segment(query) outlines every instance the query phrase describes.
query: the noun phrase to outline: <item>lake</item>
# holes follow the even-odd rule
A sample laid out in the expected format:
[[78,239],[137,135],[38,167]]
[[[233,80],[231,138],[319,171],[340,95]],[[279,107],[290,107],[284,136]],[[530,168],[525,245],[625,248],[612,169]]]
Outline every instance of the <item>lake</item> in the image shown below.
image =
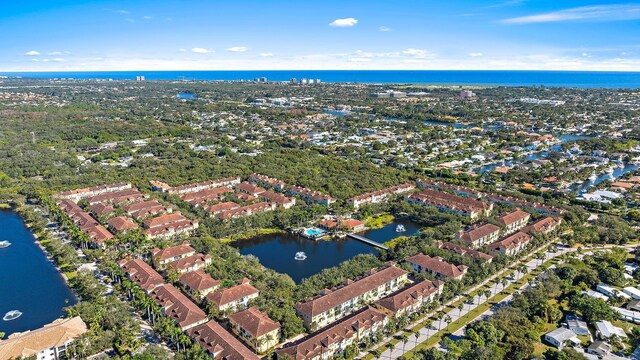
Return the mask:
[[[49,323],[64,314],[63,307],[73,305],[76,301],[75,296],[65,282],[61,275],[35,242],[35,238],[31,231],[27,228],[18,214],[9,210],[0,210],[0,240],[7,240],[12,244],[5,248],[0,248],[0,332],[5,332],[7,336],[12,333],[35,329]],[[10,321],[3,321],[2,317],[11,310],[18,310],[23,313],[20,317]]]
[[[255,255],[264,266],[281,273],[288,274],[297,284],[303,279],[315,274],[326,268],[333,267],[359,254],[378,254],[378,250],[374,247],[354,239],[348,238],[337,240],[322,240],[314,241],[290,234],[271,234],[240,241],[230,244],[239,250],[242,255]],[[370,239],[382,243],[390,240],[401,235],[416,235],[420,229],[418,225],[408,220],[397,220],[383,228],[369,230],[360,234]],[[294,259],[295,253],[304,251],[307,256],[306,260],[298,261]],[[395,232],[397,224],[402,224],[407,231],[401,233]]]

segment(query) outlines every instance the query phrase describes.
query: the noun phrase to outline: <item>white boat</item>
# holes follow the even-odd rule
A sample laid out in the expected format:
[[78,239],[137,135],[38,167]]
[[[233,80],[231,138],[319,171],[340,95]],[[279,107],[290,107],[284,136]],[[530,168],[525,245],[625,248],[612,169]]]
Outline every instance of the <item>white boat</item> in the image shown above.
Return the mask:
[[300,261],[305,260],[307,257],[305,253],[303,252],[296,252],[294,259]]
[[404,226],[405,225],[399,224],[398,224],[396,228],[396,232],[405,232],[406,230]]
[[10,321],[16,319],[22,315],[22,314],[23,313],[18,310],[11,310],[4,315],[3,320],[6,321]]
[[2,241],[0,241],[0,248],[5,248],[11,245],[12,244],[8,241],[4,240]]

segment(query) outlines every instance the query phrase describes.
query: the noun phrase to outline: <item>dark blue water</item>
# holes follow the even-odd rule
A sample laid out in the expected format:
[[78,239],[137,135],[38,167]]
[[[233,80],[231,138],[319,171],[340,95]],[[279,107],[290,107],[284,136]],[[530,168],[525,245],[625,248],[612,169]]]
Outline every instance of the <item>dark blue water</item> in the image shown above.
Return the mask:
[[[75,297],[64,281],[60,274],[37,245],[33,235],[14,211],[0,210],[0,240],[8,240],[12,244],[8,247],[0,249],[0,331],[8,334],[39,328],[63,315],[63,307],[75,304]],[[23,314],[18,319],[3,322],[2,317],[10,310],[20,310]]]
[[[313,275],[326,268],[335,266],[359,254],[378,254],[376,248],[356,240],[348,238],[340,240],[321,240],[315,241],[288,234],[263,235],[252,239],[240,241],[232,244],[244,255],[255,255],[264,266],[281,273],[288,274],[297,284],[303,279]],[[380,229],[370,230],[361,234],[371,239],[383,243],[401,235],[415,235],[419,229],[416,224],[405,220],[399,220]],[[303,261],[294,260],[295,253],[301,251],[305,252],[307,259]],[[407,231],[402,233],[395,232],[397,224],[403,224]]]
[[489,85],[522,86],[540,85],[556,87],[600,88],[640,88],[640,72],[536,71],[471,70],[467,71],[455,70],[283,70],[248,71],[114,71],[92,72],[6,72],[0,74],[6,76],[21,76],[27,78],[61,78],[135,80],[137,75],[143,75],[148,80],[250,80],[260,77],[265,77],[271,81],[287,81],[293,78],[318,78],[325,82],[397,83],[431,84],[438,85]]

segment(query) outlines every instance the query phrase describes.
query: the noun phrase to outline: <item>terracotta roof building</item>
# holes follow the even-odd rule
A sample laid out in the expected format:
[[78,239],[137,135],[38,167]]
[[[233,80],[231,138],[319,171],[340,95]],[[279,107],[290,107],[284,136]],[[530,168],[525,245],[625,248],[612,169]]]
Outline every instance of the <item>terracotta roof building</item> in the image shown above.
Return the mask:
[[219,179],[184,185],[170,188],[165,191],[172,194],[182,194],[189,193],[212,188],[226,186],[232,186],[240,183],[240,178],[234,177]]
[[384,312],[369,306],[316,333],[311,334],[276,351],[279,358],[289,356],[296,360],[330,359],[334,354],[341,353],[351,344],[358,344],[372,334],[383,329],[386,325],[388,321],[388,317]]
[[191,297],[200,302],[205,296],[219,288],[220,284],[219,280],[214,279],[208,274],[202,270],[195,270],[197,271],[188,272],[181,275],[180,274],[179,281],[181,285]]
[[160,216],[148,219],[143,222],[143,227],[146,229],[163,226],[180,221],[182,221],[186,219],[181,213],[177,212],[176,213],[166,214],[160,215]]
[[229,316],[229,323],[232,331],[235,333],[257,352],[262,354],[274,347],[279,343],[280,333],[280,323],[272,320],[269,316],[255,307],[252,307]]
[[438,256],[434,257],[431,257],[421,253],[406,259],[406,260],[413,268],[415,273],[426,272],[439,279],[450,278],[461,280],[469,268],[465,265],[454,265],[447,262],[442,258]]
[[295,205],[295,198],[290,198],[278,193],[268,190],[260,194],[260,196],[264,201],[271,202],[277,204],[277,206],[281,207],[285,209],[289,209]]
[[122,190],[131,189],[132,187],[131,183],[117,183],[113,184],[109,184],[86,188],[71,190],[58,193],[53,195],[54,197],[72,200],[72,201],[76,202],[80,200],[101,194],[109,192],[121,191]]
[[242,192],[253,196],[257,196],[265,192],[266,190],[251,183],[247,182],[243,182],[235,186],[235,189]]
[[99,203],[90,206],[90,211],[98,217],[109,215],[115,213],[115,211],[114,207],[109,204]]
[[110,192],[103,193],[92,197],[88,199],[89,204],[92,205],[98,203],[114,203],[116,204],[126,202],[132,202],[137,200],[142,199],[147,197],[147,195],[140,193],[136,188],[131,188],[125,190]]
[[215,214],[216,217],[220,219],[228,219],[241,217],[245,216],[249,216],[259,212],[265,212],[275,210],[277,204],[273,203],[262,202],[248,205],[234,209],[226,210]]
[[232,210],[240,208],[240,207],[241,206],[234,202],[221,202],[223,203],[219,203],[208,206],[205,210],[208,214],[212,216],[217,214],[228,210]]
[[38,329],[12,334],[5,340],[0,340],[0,359],[17,359],[34,357],[39,360],[54,360],[66,358],[67,347],[77,338],[88,331],[86,325],[79,316],[65,319],[58,319]]
[[166,264],[189,256],[195,255],[196,251],[191,247],[189,243],[185,241],[178,245],[170,247],[163,249],[156,248],[152,250],[153,261],[156,267],[161,267]]
[[510,212],[505,214],[501,216],[497,219],[498,221],[504,229],[503,233],[508,234],[512,233],[522,228],[526,225],[530,218],[530,214],[519,209]]
[[208,321],[207,315],[194,303],[173,286],[169,284],[164,284],[149,292],[149,296],[161,307],[164,314],[172,320],[184,331],[204,323]]
[[511,256],[515,255],[524,249],[529,243],[532,237],[524,232],[518,232],[508,237],[493,243],[488,246],[491,252],[498,253],[502,253]]
[[476,227],[456,235],[460,238],[460,239],[468,243],[472,248],[478,248],[486,244],[494,242],[498,240],[500,233],[500,228],[493,224],[488,223],[483,225]]
[[449,242],[436,242],[433,244],[441,249],[449,250],[463,256],[469,256],[477,260],[480,260],[490,264],[494,256],[478,251],[456,244]]
[[117,232],[125,232],[129,230],[138,228],[138,225],[130,218],[126,216],[119,216],[106,221],[110,229]]
[[277,191],[281,191],[285,188],[287,184],[286,183],[275,178],[273,178],[263,175],[255,173],[253,173],[249,175],[249,181],[262,184],[264,185],[271,186],[277,190]]
[[363,277],[355,281],[349,280],[341,287],[332,290],[326,289],[322,291],[320,296],[308,301],[296,304],[295,307],[298,313],[303,319],[307,327],[313,330],[323,327],[361,308],[367,303],[375,301],[401,288],[407,281],[407,272],[393,264],[376,271],[372,270]]
[[250,284],[248,279],[245,278],[240,280],[238,285],[227,288],[208,294],[206,298],[213,304],[218,311],[225,312],[234,312],[240,310],[247,309],[249,301],[259,296],[259,290],[254,287]]
[[187,273],[193,271],[204,269],[212,263],[212,258],[210,255],[200,254],[194,254],[166,264],[166,267],[175,271],[181,274]]
[[428,303],[433,302],[435,298],[441,294],[444,288],[444,282],[438,280],[434,281],[424,280],[410,285],[376,302],[377,305],[391,312],[397,317],[404,315],[408,315],[417,311],[422,306]]
[[231,334],[215,321],[212,320],[204,324],[197,326],[188,331],[189,336],[199,345],[206,350],[213,359],[228,360],[259,360],[259,357],[247,348]]
[[561,218],[546,217],[528,226],[521,229],[522,232],[533,234],[545,234],[550,232],[554,230],[559,226],[561,222]]
[[302,197],[305,201],[309,203],[313,202],[328,206],[336,202],[336,199],[329,196],[316,191],[311,190],[300,186],[294,185],[289,188],[288,192],[293,195],[298,195]]
[[144,261],[140,259],[136,259],[132,260],[120,260],[118,263],[120,267],[125,273],[129,279],[135,283],[148,293],[150,291],[164,284],[164,280],[161,275]]
[[419,204],[436,207],[441,211],[445,211],[454,213],[474,219],[481,216],[489,216],[493,208],[493,204],[436,190],[428,189],[424,189],[423,191],[417,194],[412,194],[407,197],[408,201]]
[[399,194],[411,191],[415,189],[415,185],[410,183],[400,185],[391,187],[390,187],[376,191],[367,193],[348,199],[346,203],[357,209],[360,205],[366,204],[379,203],[387,201],[390,196],[395,194]]

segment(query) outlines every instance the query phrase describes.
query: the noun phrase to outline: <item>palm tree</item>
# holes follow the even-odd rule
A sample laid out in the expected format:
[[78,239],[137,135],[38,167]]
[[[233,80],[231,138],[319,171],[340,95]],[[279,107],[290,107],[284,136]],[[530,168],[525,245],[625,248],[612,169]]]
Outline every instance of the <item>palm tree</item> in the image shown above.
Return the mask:
[[406,333],[402,333],[400,337],[401,342],[402,340],[403,346],[403,356],[405,352],[406,343],[407,343],[409,339],[409,335]]
[[420,336],[420,334],[419,330],[413,333],[415,340],[415,345],[413,346],[417,346],[418,345],[418,341]]
[[382,351],[378,348],[371,350],[371,352],[372,354],[376,360],[380,358],[382,354]]
[[458,317],[460,318],[461,314],[461,312],[464,308],[464,304],[465,305],[464,301],[458,304],[457,308],[459,311]]

